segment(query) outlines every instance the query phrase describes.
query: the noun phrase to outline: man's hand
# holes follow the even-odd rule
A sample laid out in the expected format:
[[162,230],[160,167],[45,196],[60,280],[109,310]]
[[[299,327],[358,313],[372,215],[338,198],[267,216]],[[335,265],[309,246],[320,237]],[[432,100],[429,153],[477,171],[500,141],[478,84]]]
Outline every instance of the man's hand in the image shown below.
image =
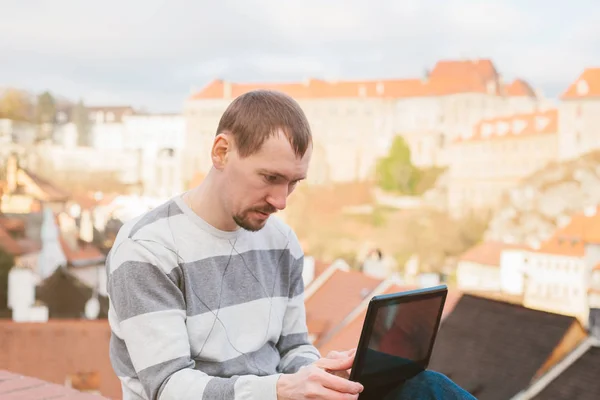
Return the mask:
[[322,358],[312,364],[302,368],[297,372],[293,374],[287,374],[281,375],[277,383],[277,396],[278,400],[298,400],[311,399],[334,400],[353,400],[358,398],[359,393],[363,391],[363,386],[357,382],[353,382],[326,371],[346,371],[353,365],[354,355],[336,359],[328,358]]
[[[331,359],[338,360],[342,359],[351,358],[353,363],[356,351],[356,348],[345,351],[333,351],[329,352],[326,358]],[[343,378],[348,379],[351,373],[351,368],[337,371],[336,370],[326,369],[326,371],[330,373]],[[351,363],[350,367],[353,364]]]

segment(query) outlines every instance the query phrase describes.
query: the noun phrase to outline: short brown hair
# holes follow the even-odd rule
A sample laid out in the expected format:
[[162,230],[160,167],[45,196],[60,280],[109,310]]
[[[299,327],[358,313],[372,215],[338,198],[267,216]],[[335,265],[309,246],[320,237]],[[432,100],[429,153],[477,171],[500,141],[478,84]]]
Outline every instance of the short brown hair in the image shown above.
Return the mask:
[[281,92],[269,90],[254,90],[237,97],[228,107],[222,116],[218,125],[217,134],[228,132],[233,135],[240,157],[247,157],[259,151],[266,139],[274,135],[280,130],[286,135],[296,155],[302,158],[312,141],[311,129],[305,114],[297,102],[289,96]]

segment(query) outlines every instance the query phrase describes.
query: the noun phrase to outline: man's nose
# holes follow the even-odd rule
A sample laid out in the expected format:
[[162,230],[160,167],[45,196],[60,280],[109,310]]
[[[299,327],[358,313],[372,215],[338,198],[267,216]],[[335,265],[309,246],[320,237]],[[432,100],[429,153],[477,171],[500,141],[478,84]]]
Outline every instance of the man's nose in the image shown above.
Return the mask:
[[284,210],[286,206],[287,200],[289,194],[288,185],[280,185],[273,188],[271,192],[267,198],[267,202],[278,210]]

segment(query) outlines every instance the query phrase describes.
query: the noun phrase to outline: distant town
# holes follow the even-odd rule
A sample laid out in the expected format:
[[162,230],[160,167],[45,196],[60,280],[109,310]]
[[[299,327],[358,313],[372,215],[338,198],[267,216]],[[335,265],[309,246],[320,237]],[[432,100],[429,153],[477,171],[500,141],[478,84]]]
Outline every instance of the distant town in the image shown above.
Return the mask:
[[369,299],[375,295],[446,283],[450,289],[431,368],[446,374],[479,399],[592,399],[575,393],[585,392],[592,372],[600,372],[600,68],[582,65],[580,76],[570,76],[559,99],[546,99],[533,83],[518,78],[507,83],[490,59],[439,60],[422,76],[383,80],[341,81],[310,79],[300,82],[242,83],[216,79],[186,98],[180,114],[150,114],[123,104],[87,105],[84,99],[65,99],[57,93],[32,94],[16,88],[0,89],[0,382],[23,376],[112,398],[121,396],[121,386],[110,365],[106,259],[121,224],[200,184],[211,168],[210,149],[220,117],[233,98],[257,88],[281,91],[295,98],[304,110],[313,130],[314,153],[307,181],[291,196],[288,208],[279,214],[297,233],[305,252],[303,276],[309,338],[321,352],[356,347]]

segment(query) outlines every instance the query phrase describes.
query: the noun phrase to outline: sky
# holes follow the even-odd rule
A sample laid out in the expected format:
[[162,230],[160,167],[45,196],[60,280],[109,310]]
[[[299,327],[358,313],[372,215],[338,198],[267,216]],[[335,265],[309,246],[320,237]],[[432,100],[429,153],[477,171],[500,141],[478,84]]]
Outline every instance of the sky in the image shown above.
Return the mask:
[[254,82],[297,81],[309,78],[330,79],[419,78],[440,59],[491,58],[504,79],[524,78],[548,97],[557,97],[587,67],[600,65],[600,0],[364,0],[219,0],[169,1],[149,0],[103,1],[59,0],[0,0],[0,87],[17,87],[37,92],[47,90],[75,100],[82,98],[88,105],[130,105],[153,112],[180,112],[187,97],[215,78]]

